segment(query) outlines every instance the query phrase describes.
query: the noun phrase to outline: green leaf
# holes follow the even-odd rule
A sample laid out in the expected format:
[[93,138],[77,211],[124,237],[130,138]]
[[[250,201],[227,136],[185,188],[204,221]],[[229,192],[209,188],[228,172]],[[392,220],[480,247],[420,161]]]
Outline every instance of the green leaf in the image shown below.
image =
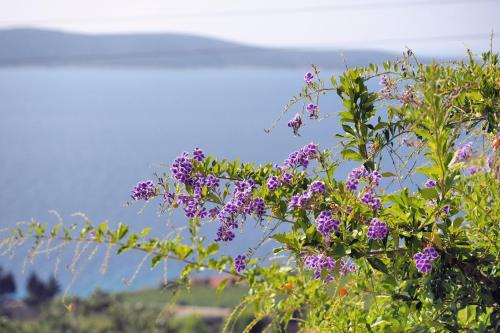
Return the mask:
[[211,255],[217,253],[219,249],[219,244],[217,243],[213,243],[209,245],[208,246],[206,250],[206,255]]
[[153,257],[151,261],[151,268],[153,268],[158,265],[158,263],[162,260],[162,256],[160,255],[156,255],[158,256]]
[[428,200],[435,199],[438,197],[438,193],[437,193],[436,189],[432,188],[423,188],[419,190],[419,192],[422,196],[423,198]]
[[346,149],[341,151],[342,157],[345,159],[349,159],[353,160],[362,161],[363,159],[359,153],[351,149]]
[[386,266],[383,262],[383,261],[378,258],[374,257],[368,257],[367,259],[370,265],[375,269],[379,271],[387,274],[388,272],[388,270]]

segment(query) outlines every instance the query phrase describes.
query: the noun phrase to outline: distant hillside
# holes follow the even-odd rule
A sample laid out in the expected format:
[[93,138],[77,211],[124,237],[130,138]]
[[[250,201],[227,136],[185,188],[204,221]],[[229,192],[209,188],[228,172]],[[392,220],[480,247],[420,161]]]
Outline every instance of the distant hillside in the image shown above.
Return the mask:
[[340,68],[345,66],[344,61],[350,66],[363,65],[370,63],[380,63],[385,60],[395,58],[394,54],[375,51],[347,50],[333,50],[323,51],[313,50],[265,48],[245,45],[216,39],[184,34],[155,33],[145,34],[116,34],[94,35],[71,33],[47,30],[27,29],[0,30],[0,66],[88,66],[111,67],[273,67],[281,68],[304,67],[313,63],[328,68]]

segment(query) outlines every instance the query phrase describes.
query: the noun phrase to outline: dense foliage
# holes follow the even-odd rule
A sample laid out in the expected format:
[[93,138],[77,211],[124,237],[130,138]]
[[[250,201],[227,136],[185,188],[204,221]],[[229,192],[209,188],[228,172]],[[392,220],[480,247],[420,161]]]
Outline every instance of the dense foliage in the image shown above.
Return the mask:
[[[3,246],[12,247],[30,237],[36,238],[35,247],[46,239],[102,243],[117,247],[118,254],[131,249],[151,253],[153,266],[168,258],[180,260],[186,263],[180,278],[185,281],[192,272],[209,269],[231,274],[249,285],[249,293],[228,319],[223,330],[232,332],[235,319],[248,305],[254,309],[256,317],[246,330],[263,318],[268,318],[268,331],[278,331],[295,321],[303,332],[463,332],[487,332],[499,329],[500,309],[499,275],[500,169],[500,73],[497,54],[488,51],[479,59],[470,54],[467,62],[420,64],[409,49],[401,60],[385,63],[382,67],[350,68],[337,78],[322,79],[316,67],[304,77],[305,87],[287,106],[304,108],[287,123],[297,136],[307,117],[312,121],[322,118],[320,103],[323,95],[335,92],[342,101],[343,108],[335,121],[341,123],[342,133],[337,133],[330,149],[311,143],[290,154],[281,165],[257,165],[217,159],[196,148],[192,154],[183,153],[173,163],[170,171],[152,181],[140,182],[133,191],[132,200],[160,200],[160,210],[182,209],[188,220],[189,237],[168,239],[148,238],[149,229],[129,234],[126,224],[112,230],[106,223],[94,226],[88,221],[82,231],[60,225],[49,231],[44,224],[33,223],[28,231],[17,228]],[[274,255],[282,259],[271,261],[254,256],[255,250],[230,256],[217,254],[225,244],[242,236],[235,232],[247,223],[253,217],[262,228],[263,240],[273,239],[275,243]],[[218,230],[211,240],[199,235],[206,223],[218,223]],[[356,163],[354,169],[347,175],[335,172],[340,163]],[[370,91],[367,84],[372,80],[380,80],[381,91]]]

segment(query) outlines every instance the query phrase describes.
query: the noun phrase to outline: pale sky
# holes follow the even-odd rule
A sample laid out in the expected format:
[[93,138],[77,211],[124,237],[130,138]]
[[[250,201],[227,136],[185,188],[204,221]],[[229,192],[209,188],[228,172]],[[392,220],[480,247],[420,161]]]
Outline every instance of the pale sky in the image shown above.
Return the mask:
[[[283,46],[325,48],[331,47],[350,48],[368,48],[402,51],[407,44],[418,54],[440,55],[463,54],[468,46],[478,53],[485,50],[491,45],[488,36],[491,32],[500,33],[500,0],[328,0],[191,0],[173,1],[165,0],[0,0],[0,28],[21,27],[41,27],[88,33],[165,32],[191,33],[262,46],[283,47]],[[494,47],[498,50],[498,34],[494,41]]]

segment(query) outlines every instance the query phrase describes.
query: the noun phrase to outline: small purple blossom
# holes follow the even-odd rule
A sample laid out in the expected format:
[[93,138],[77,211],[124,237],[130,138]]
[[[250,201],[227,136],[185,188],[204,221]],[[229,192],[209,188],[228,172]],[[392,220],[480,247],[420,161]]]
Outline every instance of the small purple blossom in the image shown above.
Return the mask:
[[445,206],[441,209],[443,213],[444,212],[445,214],[449,214],[450,212],[450,207],[447,205]]
[[320,181],[315,181],[310,184],[309,188],[311,192],[319,194],[323,194],[326,190],[326,186],[325,186],[324,182]]
[[358,187],[359,183],[359,180],[355,178],[348,178],[348,179],[345,184],[346,188],[351,191],[356,191]]
[[322,211],[316,219],[316,227],[318,231],[319,232],[328,240],[329,240],[330,234],[332,231],[337,232],[339,229],[340,222],[339,221],[332,218],[332,212],[328,210],[329,211]]
[[269,190],[273,191],[279,188],[280,184],[278,177],[273,175],[274,176],[269,177],[268,181],[267,182],[267,186],[269,189]]
[[253,200],[250,205],[251,207],[252,212],[260,218],[262,217],[265,211],[265,204],[264,199],[258,197],[254,199]]
[[314,279],[322,279],[322,272],[326,272],[325,276],[324,281],[327,282],[333,281],[333,276],[332,274],[336,264],[335,260],[323,254],[318,254],[314,255],[310,255],[305,258],[304,263],[305,267],[314,271]]
[[307,85],[311,85],[313,81],[314,77],[314,75],[312,73],[308,72],[304,75],[304,81],[305,81]]
[[386,87],[390,86],[390,80],[388,76],[387,75],[383,75],[380,77],[380,81],[379,84]]
[[148,181],[141,181],[134,187],[132,191],[132,195],[131,195],[133,200],[147,200],[154,196],[155,194],[155,187],[154,183],[150,180],[146,180]]
[[302,124],[302,120],[299,114],[297,114],[287,123],[288,127],[292,128],[294,136],[295,135],[299,135],[299,133],[298,132],[303,123]]
[[318,144],[311,143],[296,151],[292,152],[284,162],[284,167],[290,167],[295,168],[293,167],[302,166],[304,170],[308,167],[309,161],[318,157],[319,153],[317,148]]
[[428,179],[425,183],[425,187],[428,188],[434,188],[436,186],[436,182],[432,179]]
[[457,150],[456,155],[456,161],[458,162],[465,161],[469,161],[472,157],[473,153],[472,142],[470,142],[460,146]]
[[372,209],[373,211],[377,211],[380,208],[381,204],[381,199],[377,197],[375,197],[375,193],[371,190],[367,190],[363,195],[360,200],[368,207]]
[[244,270],[245,270],[246,266],[246,256],[238,255],[234,260],[234,264],[235,270],[239,273]]
[[310,118],[313,119],[314,119],[318,118],[319,109],[317,105],[311,103],[307,105],[306,110],[308,113]]
[[419,252],[414,255],[413,258],[415,265],[417,269],[420,273],[424,274],[431,271],[432,270],[432,266],[431,262],[436,259],[439,255],[435,248],[431,247],[426,247],[423,251],[423,253]]
[[283,183],[289,185],[291,182],[293,178],[293,175],[290,173],[286,172],[282,175],[281,179]]
[[382,176],[378,171],[374,170],[368,176],[369,181],[370,181],[373,186],[378,186],[379,184],[380,179],[381,181]]
[[218,207],[215,207],[211,208],[208,212],[208,214],[211,219],[215,219],[216,218],[218,213],[219,213],[219,209]]
[[203,150],[199,149],[201,148],[196,147],[193,152],[193,159],[200,162],[203,161],[203,160],[205,157]]
[[364,166],[360,166],[360,167],[354,169],[349,173],[348,178],[352,178],[357,179],[364,178],[368,177],[369,173],[365,168]]
[[404,106],[411,105],[415,104],[415,98],[413,92],[410,90],[405,90],[401,95],[399,99],[401,104]]
[[187,185],[191,185],[191,173],[193,169],[192,163],[187,152],[185,152],[176,158],[173,163],[171,169],[175,180],[179,181],[179,182]]
[[388,232],[387,226],[385,222],[380,221],[376,218],[373,218],[370,223],[368,230],[368,234],[367,234],[369,238],[377,240],[381,240],[385,238],[387,236]]
[[467,176],[471,176],[475,174],[481,170],[481,168],[477,166],[470,166],[466,168],[465,167],[464,171]]

